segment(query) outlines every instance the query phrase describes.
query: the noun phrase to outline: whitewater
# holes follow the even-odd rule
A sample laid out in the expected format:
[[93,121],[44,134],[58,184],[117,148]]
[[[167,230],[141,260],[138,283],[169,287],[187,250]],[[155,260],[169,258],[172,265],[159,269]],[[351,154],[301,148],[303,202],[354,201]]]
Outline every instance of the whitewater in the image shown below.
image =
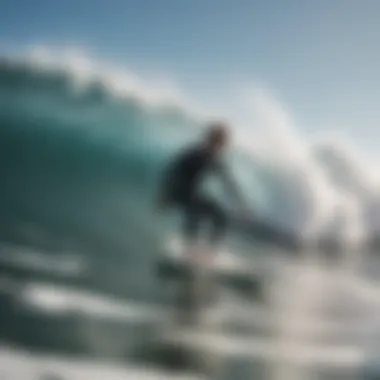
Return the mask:
[[[265,260],[269,257],[281,263],[281,275],[276,277],[272,312],[278,319],[270,329],[280,337],[276,344],[276,360],[270,363],[275,370],[271,378],[310,378],[301,362],[318,371],[329,361],[310,349],[312,359],[300,359],[299,353],[320,339],[327,344],[318,331],[319,323],[336,324],[343,332],[337,333],[335,327],[326,335],[346,348],[335,359],[343,370],[343,378],[355,378],[358,369],[366,363],[368,347],[378,343],[373,337],[378,328],[375,318],[380,302],[377,279],[380,267],[376,254],[380,225],[380,178],[376,163],[366,161],[345,139],[328,136],[308,139],[300,134],[287,110],[270,92],[257,88],[250,89],[245,95],[248,118],[240,120],[225,110],[212,113],[192,102],[175,86],[143,79],[126,69],[103,63],[82,53],[42,48],[20,53],[3,53],[0,59],[0,225],[1,299],[8,307],[1,319],[7,327],[2,338],[6,348],[16,342],[37,352],[43,347],[63,346],[68,353],[78,349],[78,335],[99,356],[117,356],[126,347],[116,337],[123,331],[125,341],[130,334],[121,323],[111,333],[101,334],[95,315],[126,321],[140,319],[142,324],[148,314],[158,316],[165,301],[154,275],[155,260],[166,236],[176,230],[177,218],[165,218],[156,211],[154,204],[161,168],[176,150],[202,136],[204,124],[216,117],[230,122],[236,133],[236,145],[231,152],[231,165],[257,218],[301,244],[302,250],[293,255],[283,252],[281,246],[272,247],[270,237],[264,244],[236,236],[230,239],[239,253]],[[51,336],[42,338],[43,325],[35,315],[29,317],[27,327],[19,331],[14,307],[9,305],[9,295],[16,298],[22,310],[37,308],[44,314],[58,318],[66,333],[56,334],[56,319],[47,330]],[[27,354],[4,349],[1,358],[5,364]],[[247,360],[249,349],[257,346],[252,342],[247,346],[234,342],[241,360]],[[324,248],[334,246],[334,266],[325,263],[326,249],[318,250],[320,242]],[[69,313],[90,316],[91,323],[66,320]],[[283,352],[290,351],[289,341],[294,341],[294,360],[284,359]],[[217,184],[209,183],[210,190],[225,201]],[[67,338],[74,322],[76,338]],[[251,369],[239,378],[253,376]],[[155,304],[153,311],[145,305]],[[320,378],[334,378],[331,374]]]

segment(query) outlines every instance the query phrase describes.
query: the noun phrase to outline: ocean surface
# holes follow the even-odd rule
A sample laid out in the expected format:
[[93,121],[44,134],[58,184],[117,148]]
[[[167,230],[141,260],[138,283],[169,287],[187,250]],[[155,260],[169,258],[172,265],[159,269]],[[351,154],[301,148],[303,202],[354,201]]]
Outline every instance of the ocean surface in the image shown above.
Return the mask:
[[[27,55],[2,55],[0,62],[0,305],[0,377],[6,379],[107,379],[202,378],[202,374],[190,369],[169,372],[147,354],[170,317],[171,289],[157,275],[157,263],[171,236],[178,234],[178,215],[164,216],[155,209],[154,200],[161,169],[172,154],[190,141],[196,141],[202,134],[203,118],[180,102],[161,98],[127,74],[101,67],[92,61],[65,61],[58,55]],[[303,146],[295,160],[275,159],[266,153],[272,149],[250,149],[249,144],[239,144],[231,153],[231,166],[256,214],[277,228],[302,238],[305,247],[295,253],[268,238],[263,242],[234,230],[224,249],[250,260],[259,270],[265,284],[266,303],[248,300],[225,288],[217,316],[225,320],[223,330],[193,333],[193,339],[219,359],[217,379],[361,379],[376,370],[380,333],[377,317],[380,309],[379,260],[376,250],[363,243],[376,235],[380,225],[380,200],[378,183],[341,146],[331,145]],[[306,243],[315,236],[331,239],[341,245],[329,254]],[[204,184],[228,205],[217,183]]]

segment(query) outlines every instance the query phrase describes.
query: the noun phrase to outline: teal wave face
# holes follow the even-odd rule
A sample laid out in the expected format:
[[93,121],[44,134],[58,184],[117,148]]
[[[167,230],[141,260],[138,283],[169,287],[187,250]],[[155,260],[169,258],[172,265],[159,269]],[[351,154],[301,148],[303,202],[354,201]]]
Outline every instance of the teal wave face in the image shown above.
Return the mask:
[[151,205],[152,191],[156,180],[155,176],[168,152],[164,139],[158,140],[159,133],[154,132],[155,122],[170,125],[166,120],[178,123],[180,116],[169,110],[160,110],[157,115],[148,114],[147,109],[135,99],[119,99],[107,93],[107,89],[95,83],[79,93],[72,87],[70,74],[57,72],[37,72],[28,66],[7,64],[3,62],[0,66],[0,167],[3,186],[0,191],[0,202],[6,212],[2,213],[3,224],[7,224],[10,231],[13,219],[14,228],[28,220],[58,235],[58,240],[67,235],[85,234],[94,236],[89,241],[106,240],[112,245],[125,243],[125,231],[129,230],[135,238],[138,230],[130,216],[136,208],[141,218]]
[[104,209],[123,209],[127,215],[137,202],[140,206],[140,213],[148,215],[161,167],[171,154],[183,145],[197,139],[201,133],[200,122],[189,116],[181,109],[172,105],[151,106],[132,94],[116,97],[101,79],[94,79],[78,89],[72,72],[57,69],[42,70],[30,64],[4,60],[0,65],[0,93],[1,157],[3,173],[8,184],[8,196],[17,203],[22,203],[33,209],[39,207],[50,215],[54,213],[57,219],[61,208],[65,215],[77,215],[80,209],[82,215],[73,217],[77,225],[86,214],[91,215],[91,224],[95,223],[92,215],[99,209],[99,219],[108,220]]
[[[70,243],[77,250],[91,258],[92,268],[91,278],[112,290],[155,297],[154,286],[149,287],[149,278],[143,276],[146,266],[138,264],[156,253],[161,224],[154,211],[153,200],[158,172],[170,152],[170,140],[175,145],[186,137],[181,133],[175,133],[174,124],[185,129],[191,122],[174,109],[150,109],[134,97],[118,98],[109,93],[106,87],[95,82],[78,92],[73,85],[71,73],[38,71],[27,65],[4,62],[0,63],[0,169],[2,185],[0,191],[0,237],[2,241],[44,248],[48,246],[51,254]],[[24,226],[31,226],[40,232],[39,236],[24,236]],[[133,263],[133,270],[129,270],[129,263]],[[133,273],[140,273],[137,280]]]

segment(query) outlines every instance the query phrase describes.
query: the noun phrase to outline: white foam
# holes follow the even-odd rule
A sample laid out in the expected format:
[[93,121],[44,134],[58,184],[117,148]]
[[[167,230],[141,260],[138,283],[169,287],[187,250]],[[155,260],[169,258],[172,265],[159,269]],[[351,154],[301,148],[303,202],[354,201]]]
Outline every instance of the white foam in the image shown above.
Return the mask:
[[38,271],[54,273],[58,275],[65,276],[76,277],[82,275],[87,269],[85,261],[80,255],[73,253],[66,252],[62,253],[47,253],[31,248],[2,244],[0,247],[0,262],[17,267]]
[[202,376],[197,376],[187,373],[175,375],[171,373],[148,367],[139,367],[132,364],[123,365],[105,363],[98,360],[94,361],[81,359],[32,354],[3,347],[0,350],[0,376],[3,380],[8,379],[27,380],[34,379],[44,379],[44,376],[57,376],[58,379],[67,380],[156,380],[164,379],[173,380],[201,380]]
[[92,84],[99,84],[114,97],[122,99],[127,98],[133,98],[151,107],[160,107],[164,106],[175,107],[188,116],[200,120],[201,115],[205,113],[187,99],[182,91],[168,78],[144,78],[132,71],[124,67],[102,62],[91,57],[85,50],[76,48],[56,48],[39,45],[29,46],[20,53],[8,55],[8,59],[16,65],[22,63],[29,65],[32,69],[41,74],[58,72],[67,73],[72,82],[72,86],[73,90],[79,93],[86,90]]
[[[218,272],[233,273],[240,273],[245,274],[254,273],[256,269],[251,261],[240,257],[227,251],[222,249],[220,252],[219,250],[215,256],[211,251],[209,254],[214,255],[215,259],[212,263],[212,268]],[[165,250],[163,256],[174,262],[188,263],[188,256],[186,252],[179,239],[174,238],[169,241]],[[199,248],[201,256],[205,256],[208,254],[207,248],[203,248],[205,252],[201,252],[203,247],[201,245]]]
[[[58,314],[58,315],[70,313],[86,315],[93,317],[136,323],[137,322],[156,324],[171,320],[171,310],[166,307],[156,306],[148,304],[105,297],[87,292],[79,291],[75,289],[34,283],[24,287],[19,294],[19,300],[23,306],[51,315]],[[221,304],[204,310],[205,319],[218,324],[234,324],[243,326],[262,329],[269,332],[276,328],[277,318],[281,321],[283,317],[267,307],[249,304],[242,304],[233,298],[224,300]],[[327,336],[331,334],[338,334],[342,336],[349,333],[361,332],[363,326],[342,321],[338,318],[323,317],[311,318],[303,321],[299,328],[303,335],[314,334],[321,336]]]
[[25,306],[44,312],[53,314],[72,313],[73,312],[106,318],[137,321],[156,321],[162,319],[163,308],[131,302],[127,302],[102,296],[73,288],[33,283],[25,286],[21,292],[19,298],[21,303]]
[[166,339],[172,343],[186,346],[190,348],[195,348],[201,351],[207,351],[227,357],[252,358],[263,359],[277,361],[281,359],[285,359],[290,362],[301,364],[305,364],[309,363],[331,367],[356,367],[363,363],[365,358],[364,350],[358,346],[330,346],[304,345],[295,351],[291,350],[291,344],[286,351],[281,348],[275,340],[244,338],[234,338],[220,334],[216,334],[193,331],[177,331],[169,334]]

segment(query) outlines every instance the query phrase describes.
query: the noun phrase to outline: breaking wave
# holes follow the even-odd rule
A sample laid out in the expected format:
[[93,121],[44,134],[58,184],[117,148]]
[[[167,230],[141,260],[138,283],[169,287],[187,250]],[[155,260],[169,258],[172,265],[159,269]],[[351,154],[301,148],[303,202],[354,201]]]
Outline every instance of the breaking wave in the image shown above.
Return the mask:
[[[161,83],[156,85],[142,80],[129,72],[105,66],[83,55],[36,49],[31,54],[17,55],[3,55],[0,62],[0,168],[2,179],[1,198],[3,234],[13,235],[27,223],[47,226],[58,240],[79,234],[90,236],[96,247],[103,238],[122,251],[129,245],[134,251],[139,237],[147,246],[156,239],[162,225],[152,207],[155,187],[161,166],[173,151],[185,143],[198,137],[207,116],[190,105],[180,93]],[[294,235],[309,238],[324,238],[348,241],[375,239],[380,227],[379,177],[374,175],[374,167],[365,164],[340,140],[316,143],[304,140],[298,135],[288,114],[277,100],[262,91],[253,90],[249,98],[253,124],[247,128],[236,124],[238,145],[232,156],[232,165],[257,216]],[[140,243],[138,251],[144,251]]]

